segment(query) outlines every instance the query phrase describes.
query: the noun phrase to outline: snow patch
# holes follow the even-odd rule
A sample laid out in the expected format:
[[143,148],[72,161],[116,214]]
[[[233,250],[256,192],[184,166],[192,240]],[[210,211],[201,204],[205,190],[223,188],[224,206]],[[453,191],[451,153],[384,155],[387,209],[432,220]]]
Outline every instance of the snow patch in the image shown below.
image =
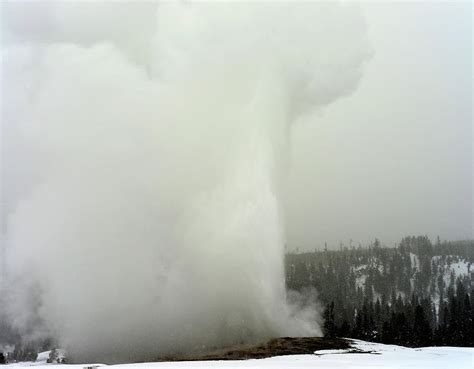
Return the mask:
[[342,354],[350,352],[350,350],[348,349],[330,349],[326,350],[318,350],[314,352],[314,354],[319,355],[336,354]]

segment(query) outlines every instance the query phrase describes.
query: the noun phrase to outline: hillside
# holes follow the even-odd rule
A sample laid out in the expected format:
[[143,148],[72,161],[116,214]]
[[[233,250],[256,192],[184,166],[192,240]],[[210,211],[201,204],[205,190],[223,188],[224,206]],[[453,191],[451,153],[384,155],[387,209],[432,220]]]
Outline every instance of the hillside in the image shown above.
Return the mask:
[[335,251],[316,251],[308,253],[292,253],[287,255],[286,260],[287,285],[289,289],[304,292],[314,288],[317,293],[319,301],[325,306],[325,331],[328,336],[335,336],[339,335],[405,345],[420,346],[431,344],[450,345],[473,345],[473,314],[474,296],[472,292],[472,282],[474,271],[474,241],[444,242],[437,241],[434,245],[426,236],[404,238],[397,248],[384,248],[377,239],[369,248],[345,248]]

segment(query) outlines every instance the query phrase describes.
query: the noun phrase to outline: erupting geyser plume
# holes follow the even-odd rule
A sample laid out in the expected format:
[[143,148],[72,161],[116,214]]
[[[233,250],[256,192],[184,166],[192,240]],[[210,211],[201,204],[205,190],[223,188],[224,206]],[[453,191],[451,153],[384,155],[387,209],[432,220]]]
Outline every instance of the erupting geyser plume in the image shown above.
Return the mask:
[[284,221],[279,202],[290,125],[300,116],[352,92],[360,79],[361,69],[369,54],[364,23],[357,6],[344,3],[190,3],[186,2],[146,3],[53,3],[4,5],[5,31],[2,59],[2,98],[5,255],[8,261],[8,307],[14,327],[31,336],[50,335],[59,340],[76,360],[134,360],[152,358],[165,353],[285,335],[319,335],[315,313],[287,301],[284,279]]

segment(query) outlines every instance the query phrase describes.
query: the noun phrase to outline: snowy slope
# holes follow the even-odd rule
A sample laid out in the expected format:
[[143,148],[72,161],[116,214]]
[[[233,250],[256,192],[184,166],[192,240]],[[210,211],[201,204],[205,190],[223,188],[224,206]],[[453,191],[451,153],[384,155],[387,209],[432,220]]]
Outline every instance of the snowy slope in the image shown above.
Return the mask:
[[[238,361],[165,362],[116,365],[106,366],[112,369],[149,368],[165,369],[184,368],[263,368],[284,369],[315,368],[322,369],[365,368],[393,369],[397,368],[428,369],[444,369],[448,368],[465,369],[472,369],[474,365],[474,348],[446,347],[429,347],[415,349],[392,345],[387,345],[354,340],[354,347],[365,352],[363,353],[348,353],[343,350],[323,350],[315,353],[318,355],[294,355],[274,357],[265,359]],[[46,365],[42,363],[19,363],[2,366],[6,368],[15,368],[33,366],[37,369],[43,368],[52,369],[65,369],[94,367],[94,364],[68,365],[60,365],[56,364]],[[105,365],[95,364],[104,367]]]

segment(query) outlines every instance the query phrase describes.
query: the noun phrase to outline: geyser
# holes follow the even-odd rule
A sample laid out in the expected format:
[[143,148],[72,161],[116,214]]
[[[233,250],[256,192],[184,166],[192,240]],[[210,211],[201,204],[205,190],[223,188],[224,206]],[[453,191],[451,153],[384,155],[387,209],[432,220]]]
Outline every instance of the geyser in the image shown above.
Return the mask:
[[184,2],[146,3],[52,3],[32,10],[22,3],[4,5],[5,40],[2,52],[2,78],[3,172],[5,247],[8,263],[7,304],[13,324],[28,339],[51,335],[68,348],[74,360],[145,360],[169,353],[284,335],[319,335],[317,313],[287,301],[283,264],[285,237],[284,219],[279,202],[291,125],[302,114],[308,114],[355,90],[369,52],[363,18],[355,5],[343,3],[192,3]]

